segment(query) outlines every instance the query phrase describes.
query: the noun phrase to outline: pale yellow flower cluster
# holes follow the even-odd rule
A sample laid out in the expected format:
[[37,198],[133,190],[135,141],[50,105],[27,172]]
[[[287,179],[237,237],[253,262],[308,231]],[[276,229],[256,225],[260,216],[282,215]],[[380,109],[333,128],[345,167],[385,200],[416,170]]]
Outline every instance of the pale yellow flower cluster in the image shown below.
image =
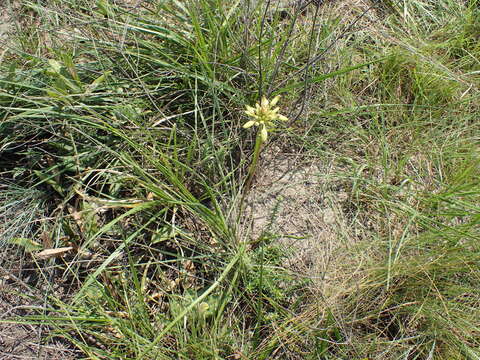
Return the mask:
[[279,107],[274,107],[278,102],[280,98],[279,94],[270,101],[265,97],[262,98],[260,103],[256,103],[255,107],[247,106],[245,113],[254,119],[244,124],[243,128],[249,128],[253,126],[260,126],[260,135],[263,142],[267,140],[268,134],[268,130],[274,127],[274,121],[279,120],[283,121],[287,121],[289,119],[283,115],[279,114]]

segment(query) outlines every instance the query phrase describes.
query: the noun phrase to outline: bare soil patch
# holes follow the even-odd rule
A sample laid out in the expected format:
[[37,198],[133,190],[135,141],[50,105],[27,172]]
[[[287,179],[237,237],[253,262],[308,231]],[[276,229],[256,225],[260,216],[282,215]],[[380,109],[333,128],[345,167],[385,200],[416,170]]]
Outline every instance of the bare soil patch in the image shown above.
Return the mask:
[[[51,281],[56,285],[51,287],[48,272],[41,270],[29,260],[29,256],[19,249],[5,243],[0,242],[1,247],[0,260],[0,360],[21,359],[69,360],[78,358],[79,354],[71,345],[59,338],[48,339],[50,328],[40,320],[34,322],[30,320],[32,316],[48,315],[47,302],[49,296],[60,298],[66,297],[61,279]],[[0,226],[0,240],[2,240],[2,230]]]
[[[46,335],[48,330],[40,325],[21,324],[13,322],[11,323],[0,323],[0,360],[21,359],[69,360],[77,358],[74,351],[70,350],[67,346],[58,341],[45,344],[42,338]],[[30,308],[35,307],[31,302],[18,295],[15,290],[2,285],[0,288],[0,313],[3,320],[10,318],[17,318],[17,320],[21,320],[22,315],[28,313]]]
[[[23,323],[23,317],[30,315],[41,313],[43,306],[40,290],[32,290],[28,284],[19,277],[23,275],[21,271],[15,275],[13,271],[5,269],[2,265],[0,268],[0,322],[0,356],[0,360],[21,359],[28,359],[63,360],[76,359],[78,354],[67,345],[62,343],[58,340],[45,342],[45,338],[48,333],[48,328],[42,325],[35,325]],[[0,259],[0,263],[8,263],[4,259]],[[17,265],[21,261],[16,261]]]
[[[11,7],[8,2],[1,4],[0,5],[0,51],[1,51],[3,46],[6,42],[7,40],[8,32],[11,30],[13,22],[13,15]],[[1,57],[1,52],[0,54]]]
[[349,245],[345,241],[345,233],[348,227],[342,208],[343,203],[348,199],[347,193],[340,188],[332,186],[334,182],[332,165],[315,158],[307,159],[298,154],[294,154],[283,151],[277,147],[271,147],[264,152],[257,173],[254,186],[249,195],[247,213],[251,220],[249,236],[254,239],[266,233],[279,237],[279,243],[291,255],[290,264],[294,269],[303,273],[310,277],[325,278],[330,265],[334,259],[338,257],[338,250]]

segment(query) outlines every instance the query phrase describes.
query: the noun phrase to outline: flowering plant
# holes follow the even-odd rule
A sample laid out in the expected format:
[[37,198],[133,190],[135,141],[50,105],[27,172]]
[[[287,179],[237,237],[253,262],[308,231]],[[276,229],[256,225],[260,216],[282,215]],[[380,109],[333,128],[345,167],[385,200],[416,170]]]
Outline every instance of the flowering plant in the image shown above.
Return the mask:
[[257,133],[253,158],[249,168],[247,180],[244,189],[243,197],[242,198],[240,208],[242,208],[246,196],[251,186],[254,175],[263,143],[267,140],[268,132],[273,129],[277,120],[284,121],[288,121],[287,117],[279,113],[280,107],[275,107],[280,98],[280,95],[276,95],[270,102],[266,97],[262,97],[260,103],[256,103],[255,107],[250,106],[246,106],[245,114],[252,118],[244,124],[242,128],[249,128],[253,126],[258,126],[260,131]]
[[243,127],[245,128],[249,128],[253,126],[260,126],[260,132],[259,132],[262,142],[266,142],[268,135],[268,131],[273,128],[276,120],[286,121],[289,119],[283,115],[279,113],[280,108],[275,106],[278,102],[280,98],[279,94],[270,101],[266,97],[262,97],[261,102],[256,104],[255,107],[249,106],[247,104],[245,113],[252,119],[245,123]]

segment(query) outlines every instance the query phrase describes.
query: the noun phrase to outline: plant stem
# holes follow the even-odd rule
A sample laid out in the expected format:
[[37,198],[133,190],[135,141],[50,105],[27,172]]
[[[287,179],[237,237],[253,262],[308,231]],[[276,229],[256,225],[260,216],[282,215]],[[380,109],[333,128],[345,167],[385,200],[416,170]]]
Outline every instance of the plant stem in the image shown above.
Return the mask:
[[253,157],[252,161],[249,168],[247,180],[243,189],[243,193],[242,198],[240,204],[240,213],[244,212],[243,211],[244,202],[249,191],[250,191],[257,166],[258,161],[261,150],[262,144],[263,146],[263,141],[260,134],[260,129],[257,134],[256,139]]
[[260,135],[260,132],[257,133],[255,145],[253,159],[249,169],[248,176],[246,184],[244,188],[244,196],[248,193],[251,187],[254,175],[256,170],[261,148],[263,144],[263,141]]

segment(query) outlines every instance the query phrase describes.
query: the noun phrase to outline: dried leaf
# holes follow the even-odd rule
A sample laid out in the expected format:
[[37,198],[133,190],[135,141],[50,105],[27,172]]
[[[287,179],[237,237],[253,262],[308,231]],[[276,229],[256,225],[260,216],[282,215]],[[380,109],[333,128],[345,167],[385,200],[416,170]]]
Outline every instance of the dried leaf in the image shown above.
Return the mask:
[[39,237],[41,239],[43,246],[42,248],[37,249],[35,250],[39,250],[47,248],[47,249],[52,247],[53,245],[52,240],[48,232],[45,231],[41,233]]
[[195,271],[195,264],[190,260],[186,260],[183,265],[185,270],[190,273],[194,273]]
[[74,249],[70,246],[68,247],[64,247],[52,249],[47,249],[35,254],[36,259],[47,259],[49,258],[62,256],[66,253]]

